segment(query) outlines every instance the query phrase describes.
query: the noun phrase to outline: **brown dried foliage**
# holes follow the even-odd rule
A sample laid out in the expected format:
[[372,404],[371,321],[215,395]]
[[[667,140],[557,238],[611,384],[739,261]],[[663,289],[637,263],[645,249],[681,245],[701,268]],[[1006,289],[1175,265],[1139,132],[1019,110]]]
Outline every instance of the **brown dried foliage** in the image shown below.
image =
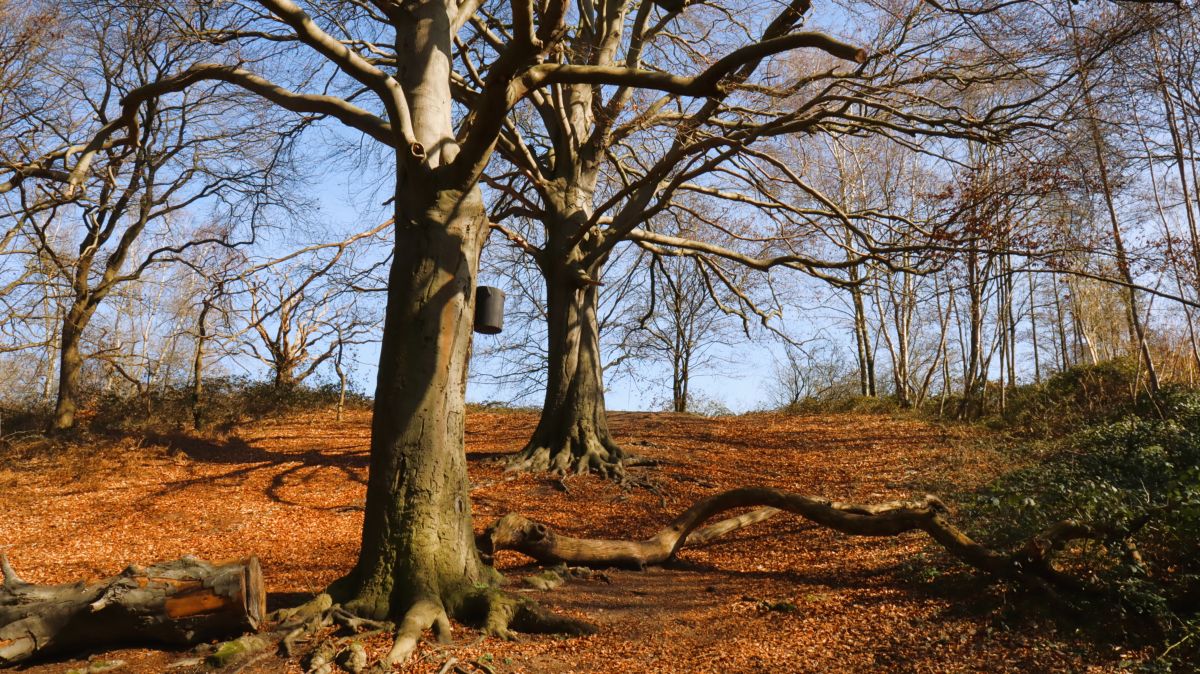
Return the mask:
[[[549,608],[599,624],[600,634],[586,638],[526,637],[517,642],[479,641],[476,632],[455,625],[455,645],[424,643],[403,672],[438,672],[450,658],[458,658],[448,671],[543,672],[1110,671],[1133,655],[1049,628],[1039,617],[1008,620],[998,606],[1009,599],[1003,590],[952,566],[919,533],[886,539],[851,538],[783,515],[704,547],[685,550],[671,567],[581,576],[550,592],[524,589]],[[331,412],[305,414],[242,428],[225,438],[167,437],[76,447],[49,456],[44,447],[10,451],[0,466],[0,546],[27,581],[50,583],[109,575],[128,564],[177,558],[186,552],[214,560],[256,553],[262,560],[272,605],[293,605],[349,569],[358,544],[369,432],[367,412],[356,412],[336,424]],[[1002,469],[1002,460],[966,435],[917,422],[865,415],[790,416],[760,415],[715,419],[666,414],[619,413],[612,416],[619,442],[665,465],[644,471],[653,488],[627,490],[600,478],[505,474],[493,457],[519,449],[537,421],[533,414],[480,412],[468,418],[468,437],[476,529],[514,511],[580,537],[642,538],[706,494],[752,483],[849,500],[879,501],[980,484]],[[122,672],[158,672],[186,654],[124,648],[98,657],[128,661]],[[501,551],[495,563],[513,581],[537,571],[522,555]],[[244,669],[248,672],[300,672],[299,663],[271,658]],[[24,671],[45,674],[87,664],[80,660],[36,665]],[[391,644],[387,634],[366,638],[367,653],[378,658]]]

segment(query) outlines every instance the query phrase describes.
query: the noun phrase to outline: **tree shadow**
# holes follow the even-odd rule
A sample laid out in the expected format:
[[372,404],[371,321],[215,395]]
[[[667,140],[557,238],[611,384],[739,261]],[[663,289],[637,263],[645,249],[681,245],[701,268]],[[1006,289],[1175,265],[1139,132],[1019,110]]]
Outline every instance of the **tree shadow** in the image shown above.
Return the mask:
[[243,483],[252,475],[261,471],[276,470],[263,493],[276,503],[325,510],[337,510],[348,506],[312,506],[285,498],[281,493],[283,488],[293,483],[288,479],[300,475],[297,481],[303,484],[315,479],[322,469],[335,468],[348,479],[365,486],[367,481],[358,471],[365,471],[369,464],[369,450],[365,448],[355,452],[344,451],[360,446],[355,444],[290,452],[269,450],[251,444],[236,436],[220,441],[177,432],[147,436],[147,442],[166,447],[170,453],[176,453],[196,463],[235,467],[218,475],[208,474],[164,483],[151,497],[164,497],[196,486],[227,483]]

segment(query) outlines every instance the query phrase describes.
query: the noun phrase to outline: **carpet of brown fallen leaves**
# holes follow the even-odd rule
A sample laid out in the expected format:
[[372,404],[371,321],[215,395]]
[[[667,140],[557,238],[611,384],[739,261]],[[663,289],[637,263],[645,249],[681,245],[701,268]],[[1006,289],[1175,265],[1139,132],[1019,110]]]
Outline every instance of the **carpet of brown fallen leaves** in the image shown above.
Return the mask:
[[[1011,611],[1011,596],[943,558],[920,533],[881,539],[847,537],[782,515],[701,549],[687,549],[670,568],[607,573],[547,592],[521,588],[520,577],[536,571],[523,556],[505,551],[495,560],[517,591],[527,592],[557,611],[592,620],[601,632],[588,638],[524,637],[514,643],[485,638],[458,624],[450,648],[424,643],[404,672],[436,672],[453,656],[466,672],[986,672],[1113,671],[1146,653],[1129,653],[1028,611]],[[169,436],[77,447],[49,457],[29,450],[0,462],[0,548],[29,582],[53,583],[113,575],[129,564],[168,560],[188,553],[215,560],[255,554],[261,558],[272,606],[295,605],[351,567],[359,540],[369,435],[368,413],[355,411],[339,424],[327,413],[311,413],[240,427],[221,439]],[[520,447],[537,419],[528,413],[475,413],[468,420],[467,440],[477,529],[514,510],[575,536],[621,538],[648,536],[698,498],[726,488],[756,484],[848,500],[886,500],[979,483],[1003,469],[1003,460],[965,432],[880,415],[789,416],[760,414],[718,420],[668,414],[616,413],[611,417],[617,438],[631,450],[667,464],[641,471],[657,488],[627,490],[587,475],[558,482],[544,475],[505,475],[495,458]],[[155,674],[186,654],[127,648],[89,656],[128,663],[121,671]],[[87,665],[87,658],[34,665],[25,671],[41,674]],[[267,659],[248,672],[300,672],[298,663]],[[377,656],[391,644],[382,635],[366,643]]]

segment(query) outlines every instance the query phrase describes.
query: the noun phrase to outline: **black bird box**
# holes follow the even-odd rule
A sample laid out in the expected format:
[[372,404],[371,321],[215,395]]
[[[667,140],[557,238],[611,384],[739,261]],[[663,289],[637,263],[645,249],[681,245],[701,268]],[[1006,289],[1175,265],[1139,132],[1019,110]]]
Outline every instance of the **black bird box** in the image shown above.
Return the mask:
[[479,286],[476,290],[476,298],[474,321],[474,330],[479,333],[492,335],[500,333],[503,327],[503,314],[505,294],[498,288],[486,286]]

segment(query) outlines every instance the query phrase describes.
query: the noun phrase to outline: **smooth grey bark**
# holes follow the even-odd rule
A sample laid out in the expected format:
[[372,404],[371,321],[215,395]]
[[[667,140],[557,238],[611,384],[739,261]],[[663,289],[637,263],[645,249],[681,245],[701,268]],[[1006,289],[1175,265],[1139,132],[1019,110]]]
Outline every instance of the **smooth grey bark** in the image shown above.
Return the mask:
[[[854,312],[854,328],[859,376],[860,394],[865,397],[875,397],[877,393],[874,352],[867,320],[862,288],[858,285],[853,285],[850,290]],[[857,266],[852,266],[850,270],[850,280],[856,284],[861,280]]]

